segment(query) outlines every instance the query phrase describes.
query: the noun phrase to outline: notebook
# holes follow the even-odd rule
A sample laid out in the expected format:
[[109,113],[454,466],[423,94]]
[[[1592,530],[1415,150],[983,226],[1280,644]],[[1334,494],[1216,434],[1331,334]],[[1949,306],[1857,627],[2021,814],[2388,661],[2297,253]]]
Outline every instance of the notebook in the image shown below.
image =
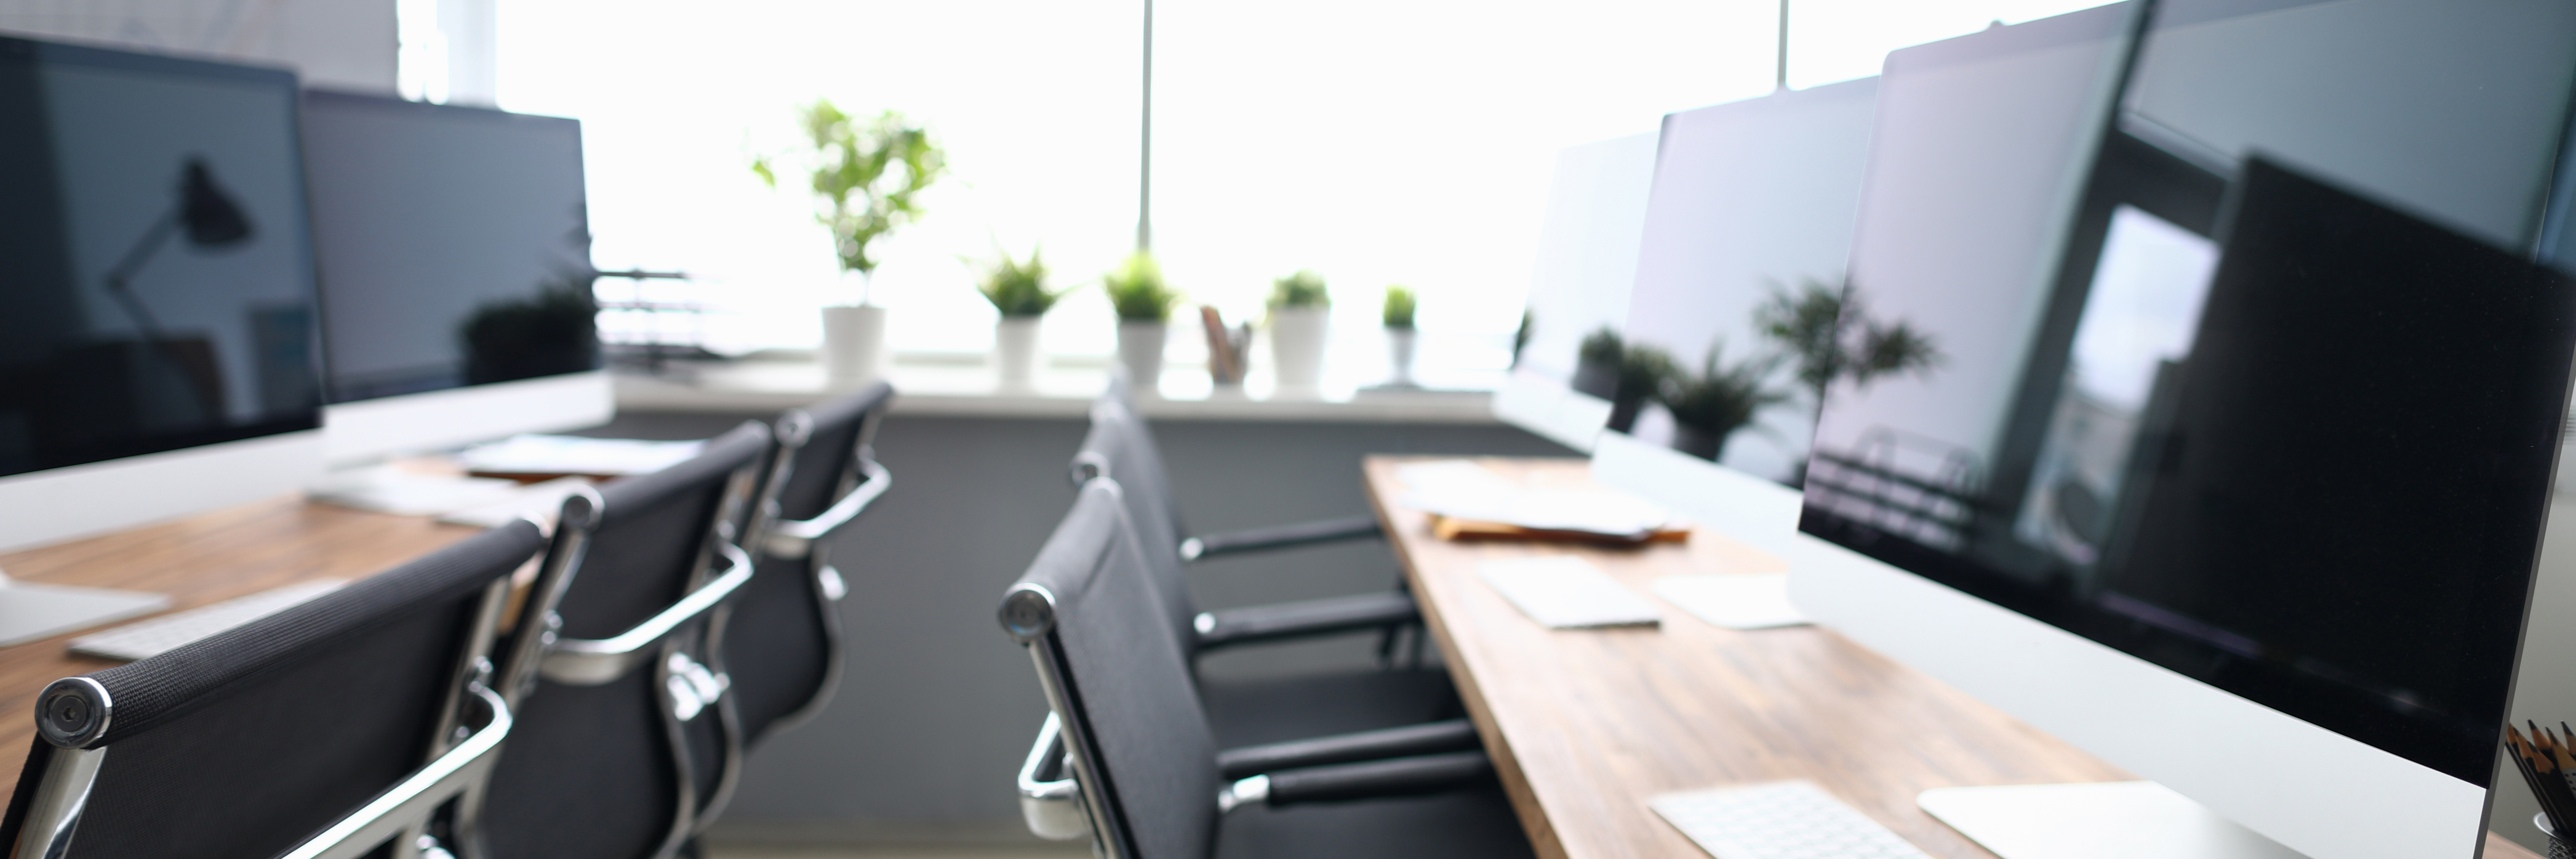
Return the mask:
[[1478,571],[1481,578],[1532,619],[1548,627],[1558,629],[1648,625],[1659,624],[1659,611],[1649,602],[1583,559],[1572,555],[1484,561]]

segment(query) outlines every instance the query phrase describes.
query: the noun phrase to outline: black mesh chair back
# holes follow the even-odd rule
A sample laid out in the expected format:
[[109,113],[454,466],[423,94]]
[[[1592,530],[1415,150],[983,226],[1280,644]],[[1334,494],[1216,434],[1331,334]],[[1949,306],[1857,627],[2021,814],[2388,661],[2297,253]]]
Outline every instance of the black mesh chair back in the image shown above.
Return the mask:
[[1183,641],[1190,641],[1193,618],[1198,612],[1188,592],[1187,574],[1178,553],[1182,525],[1170,496],[1169,483],[1157,446],[1145,421],[1115,396],[1105,395],[1092,404],[1090,428],[1067,476],[1078,486],[1094,476],[1107,476],[1119,482],[1128,519],[1146,555],[1144,559],[1161,603],[1170,614],[1166,621]]
[[500,859],[634,859],[670,855],[721,808],[739,774],[741,735],[726,686],[723,654],[706,633],[709,616],[753,578],[749,560],[735,544],[773,444],[767,426],[750,421],[708,443],[698,456],[665,470],[607,483],[594,496],[568,499],[551,551],[521,615],[502,679],[518,712],[518,725],[508,754],[494,772],[483,821],[491,855]]
[[1059,719],[1094,835],[1105,855],[1117,859],[1176,859],[1209,855],[1219,815],[1216,798],[1222,785],[1213,738],[1201,712],[1184,650],[1169,627],[1134,531],[1127,523],[1121,489],[1113,479],[1095,479],[1084,484],[1073,507],[1003,603],[1001,618],[1006,631],[1031,650],[1052,709]]
[[766,484],[779,487],[755,527],[757,573],[722,621],[726,662],[744,734],[754,746],[772,733],[806,720],[829,700],[841,669],[839,599],[848,591],[843,572],[834,564],[833,536],[888,488],[892,477],[874,458],[868,443],[894,389],[880,381],[860,391],[811,408],[786,412],[772,424],[779,443]]
[[[537,525],[523,521],[489,531],[297,606],[154,657],[53,683],[40,697],[37,738],[0,831],[19,857],[320,857],[361,855],[388,842],[415,845],[437,807],[472,786],[489,767],[511,720],[483,683],[511,574],[545,545]],[[446,824],[470,829],[471,818],[449,818]]]

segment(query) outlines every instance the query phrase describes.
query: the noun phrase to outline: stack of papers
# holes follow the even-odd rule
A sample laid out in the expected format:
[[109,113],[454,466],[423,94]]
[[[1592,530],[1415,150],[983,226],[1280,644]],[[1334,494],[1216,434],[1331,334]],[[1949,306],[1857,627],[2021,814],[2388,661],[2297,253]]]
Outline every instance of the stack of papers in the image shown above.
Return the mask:
[[1553,629],[1584,628],[1659,624],[1660,616],[1654,606],[1582,558],[1571,556],[1543,557],[1488,561],[1479,566],[1479,576],[1532,619]]
[[480,474],[579,475],[605,478],[650,473],[675,465],[696,455],[704,446],[704,441],[649,441],[626,439],[604,439],[556,435],[525,434],[469,448],[457,455],[458,463],[468,471]]
[[1409,490],[1397,503],[1443,517],[1496,523],[1540,531],[1578,532],[1641,541],[1675,522],[1665,509],[1625,494],[1604,490],[1525,489],[1465,459],[1408,463],[1396,471]]

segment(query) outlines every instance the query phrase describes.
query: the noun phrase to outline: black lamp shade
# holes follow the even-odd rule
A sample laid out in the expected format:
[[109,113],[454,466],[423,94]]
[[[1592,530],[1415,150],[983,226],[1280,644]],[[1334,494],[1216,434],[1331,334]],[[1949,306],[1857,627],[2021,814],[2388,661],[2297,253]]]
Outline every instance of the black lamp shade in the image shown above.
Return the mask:
[[234,244],[247,239],[253,234],[253,227],[244,212],[215,182],[203,158],[191,157],[186,163],[181,191],[181,217],[190,242],[197,246],[214,247]]

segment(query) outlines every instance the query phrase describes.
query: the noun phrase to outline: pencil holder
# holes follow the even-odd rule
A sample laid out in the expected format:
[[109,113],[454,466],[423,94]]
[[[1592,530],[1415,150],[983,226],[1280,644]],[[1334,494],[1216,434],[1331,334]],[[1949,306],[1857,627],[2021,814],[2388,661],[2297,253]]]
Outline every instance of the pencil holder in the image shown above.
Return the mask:
[[2548,859],[2576,859],[2576,844],[2571,844],[2568,836],[2557,832],[2552,828],[2545,812],[2535,815],[2534,823],[2549,839]]

